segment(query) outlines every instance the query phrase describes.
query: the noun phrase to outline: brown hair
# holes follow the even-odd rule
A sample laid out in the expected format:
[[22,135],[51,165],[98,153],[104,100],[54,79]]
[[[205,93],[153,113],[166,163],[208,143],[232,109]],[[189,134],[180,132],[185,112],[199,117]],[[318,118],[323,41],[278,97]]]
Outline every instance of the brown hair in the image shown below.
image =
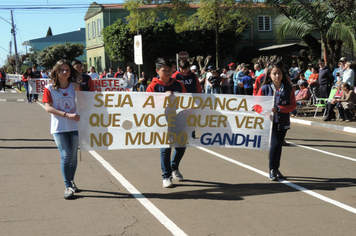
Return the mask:
[[60,85],[58,78],[58,76],[61,66],[64,64],[68,65],[70,69],[70,76],[68,77],[68,81],[71,82],[79,83],[82,81],[82,77],[80,73],[71,65],[70,61],[61,59],[63,60],[59,60],[53,68],[51,74],[51,79],[53,82],[53,88],[57,90],[59,90],[58,89]]
[[270,78],[271,71],[275,68],[280,69],[282,73],[282,75],[283,77],[281,82],[285,85],[287,85],[291,86],[290,80],[289,79],[285,73],[283,69],[280,65],[274,64],[269,67],[268,68],[267,72],[266,77],[263,82],[262,86],[266,84],[270,84],[272,81],[271,76]]

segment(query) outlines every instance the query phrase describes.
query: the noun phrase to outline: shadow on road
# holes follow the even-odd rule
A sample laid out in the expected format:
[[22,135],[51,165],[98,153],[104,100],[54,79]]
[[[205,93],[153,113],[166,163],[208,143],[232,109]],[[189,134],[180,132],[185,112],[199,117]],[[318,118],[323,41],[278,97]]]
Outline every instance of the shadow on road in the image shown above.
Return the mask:
[[[3,139],[3,137],[0,141],[5,142],[1,144],[5,144],[4,146],[0,146],[0,149],[57,149],[57,145],[56,147],[53,139]],[[20,146],[21,144],[15,142],[37,142],[32,146]],[[35,145],[41,144],[46,145],[44,142],[51,142],[51,144],[47,143],[47,145],[50,145],[53,143],[55,145],[51,146],[37,146]],[[27,145],[31,145],[30,143],[26,143]],[[10,145],[10,142],[14,142],[12,143]],[[10,146],[5,146],[5,145],[9,145]]]
[[[87,190],[83,189],[74,195],[74,197],[69,200],[74,200],[82,198],[133,198],[133,195],[124,193],[116,192],[101,191],[93,190]],[[86,195],[86,193],[89,193],[89,195]]]
[[45,147],[28,146],[14,147],[4,146],[0,146],[0,149],[59,149],[56,146],[52,147],[51,146]]
[[[170,199],[174,200],[191,199],[220,200],[227,201],[243,200],[244,197],[271,194],[296,192],[300,191],[278,182],[241,184],[231,184],[216,182],[212,182],[196,180],[191,180],[187,179],[174,185],[173,190],[177,190],[177,191],[166,193],[142,193],[142,195],[135,195],[136,198],[141,198],[143,196],[148,199]],[[293,183],[310,190],[321,190],[332,191],[339,188],[356,187],[356,179],[348,178],[338,178],[334,179],[324,178],[308,177],[288,176],[288,181],[294,180]],[[133,195],[124,193],[90,190],[82,190],[80,194],[76,194],[74,199],[85,198],[133,198]],[[198,189],[194,190],[184,191],[185,187],[191,188],[193,187]],[[91,195],[86,195],[87,192]]]
[[[262,195],[280,193],[298,192],[299,190],[292,188],[278,182],[264,183],[238,184],[230,184],[215,182],[208,182],[197,180],[186,180],[176,185],[176,188],[185,187],[192,187],[203,188],[199,190],[183,191],[163,194],[149,193],[143,193],[144,196],[148,198],[177,199],[196,199],[219,200],[243,200],[243,197],[250,196]],[[295,184],[299,185],[309,190],[324,190],[331,191],[339,188],[356,187],[356,179],[346,178],[329,179],[329,178],[299,177],[293,176],[288,177],[288,181],[292,180],[296,180]],[[184,184],[184,182],[190,183],[192,184]],[[297,181],[304,181],[300,183]]]
[[[356,142],[352,141],[340,140],[329,140],[311,139],[301,139],[289,138],[288,137],[287,142],[292,140],[295,141],[300,141],[309,142],[307,143],[298,143],[296,144],[310,147],[326,147],[345,148],[349,148],[356,149]],[[318,142],[321,144],[310,144],[310,142]],[[341,143],[344,144],[351,144],[352,146],[341,145]],[[327,144],[330,143],[334,143],[334,145],[332,144]],[[336,143],[340,143],[340,145],[338,144]],[[293,145],[290,146],[293,147]]]
[[47,141],[54,142],[54,139],[1,139],[0,137],[0,141],[32,141],[36,142],[43,141]]

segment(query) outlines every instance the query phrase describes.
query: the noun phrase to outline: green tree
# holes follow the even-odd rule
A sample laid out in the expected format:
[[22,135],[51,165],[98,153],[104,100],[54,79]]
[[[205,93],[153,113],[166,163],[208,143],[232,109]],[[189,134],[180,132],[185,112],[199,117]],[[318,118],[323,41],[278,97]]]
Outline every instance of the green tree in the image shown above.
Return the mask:
[[27,60],[32,63],[37,65],[39,64],[38,59],[38,54],[40,51],[36,49],[31,47],[29,50],[30,52],[28,57]]
[[[167,19],[169,23],[174,24],[176,32],[195,31],[200,31],[204,30],[208,31],[212,30],[215,34],[214,42],[216,65],[219,66],[219,62],[221,45],[221,34],[229,30],[235,30],[235,40],[237,39],[237,35],[243,31],[249,24],[251,19],[250,14],[253,1],[251,0],[240,1],[234,0],[202,0],[198,1],[188,0],[162,1],[152,1],[128,0],[125,4],[126,9],[130,11],[130,15],[127,17],[129,29],[134,32],[141,26],[146,26],[152,24],[158,20]],[[197,5],[198,9],[191,5],[189,5],[192,3]],[[151,4],[155,4],[154,7],[150,7]]]
[[[164,57],[175,58],[176,53],[184,50],[188,51],[190,55],[201,55],[203,51],[206,55],[214,54],[214,40],[215,34],[213,30],[200,29],[188,31],[184,31],[180,33],[176,32],[174,24],[170,24],[168,20],[164,20],[159,22],[154,22],[147,26],[138,28],[143,39],[142,45],[143,51],[143,60],[150,68],[154,68],[154,63],[157,57]],[[113,24],[103,29],[103,37],[105,45],[105,49],[110,59],[117,61],[124,61],[128,62],[133,61],[133,38],[135,33],[129,31],[129,26],[120,19]],[[228,30],[223,32],[221,42],[222,45],[221,50],[222,55],[227,55],[238,41],[234,30]]]
[[42,50],[38,53],[37,61],[40,66],[44,66],[45,68],[50,69],[55,65],[55,63],[61,59],[73,60],[78,57],[84,54],[85,45],[78,43],[70,43],[66,42],[65,44],[60,44],[52,45]]
[[[329,0],[312,0],[306,1],[302,0],[294,1],[281,1],[271,0],[267,2],[275,7],[282,15],[278,20],[278,28],[276,32],[276,38],[280,41],[287,35],[291,35],[297,37],[301,37],[309,47],[320,58],[321,53],[320,49],[322,44],[325,62],[329,62],[329,55],[332,55],[333,59],[339,60],[341,44],[345,43],[352,51],[356,50],[355,32],[354,27],[349,23],[353,21],[350,12],[341,12],[342,7],[339,9],[333,8],[340,5],[330,4],[333,2]],[[319,35],[321,39],[321,46],[315,35]],[[286,5],[286,7],[281,7],[281,4]]]
[[49,27],[47,31],[46,37],[54,35],[52,33],[51,27]]
[[112,24],[112,25],[105,27],[102,31],[103,38],[105,46],[105,50],[108,54],[109,58],[115,61],[133,61],[133,34],[130,30],[127,24],[120,19],[119,19]]
[[[4,66],[4,71],[5,69],[6,73],[10,73],[14,74],[16,70],[16,60],[15,55],[11,55],[13,56],[8,57]],[[28,58],[30,54],[29,53],[23,54],[19,53],[18,55],[19,61],[19,67],[20,69],[26,59]]]

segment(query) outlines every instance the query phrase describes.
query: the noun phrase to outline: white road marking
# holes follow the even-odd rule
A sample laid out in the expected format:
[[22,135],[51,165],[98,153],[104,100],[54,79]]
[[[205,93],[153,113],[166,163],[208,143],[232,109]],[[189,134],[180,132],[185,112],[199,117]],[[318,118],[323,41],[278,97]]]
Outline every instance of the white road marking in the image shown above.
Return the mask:
[[[324,196],[315,192],[285,180],[279,180],[279,182],[310,195],[314,197],[329,203],[346,210],[356,214],[356,208],[351,207],[347,205],[332,199]],[[206,152],[216,156],[220,158],[235,164],[250,170],[262,175],[266,177],[268,177],[269,174],[265,172],[245,164],[230,158],[223,155],[207,149],[203,147],[196,147],[199,149]]]
[[306,146],[301,145],[290,142],[287,143],[290,143],[292,145],[303,148],[311,150],[322,153],[327,154],[333,156],[339,157],[347,160],[354,161],[356,162],[356,159],[341,155],[332,153],[330,152],[325,151],[314,148],[313,148]]
[[115,177],[137,200],[146,208],[149,212],[175,236],[186,236],[187,234],[185,233],[175,224],[162,212],[153,204],[146,198],[129,182],[118,172],[105,160],[97,153],[94,151],[89,151],[90,154],[109,171],[111,175]]
[[356,133],[356,128],[348,127],[344,127],[343,131],[352,133]]
[[24,102],[26,100],[24,99],[17,99],[17,102]]
[[17,93],[17,91],[15,90],[11,90],[11,93]]
[[[153,204],[146,198],[129,182],[95,151],[89,151],[89,153],[111,173],[132,195],[162,224],[174,235],[181,236],[187,235],[162,212]],[[319,199],[356,214],[356,209],[340,202],[324,196],[315,192],[285,180],[279,180],[279,182]],[[216,156],[220,158],[255,172],[263,176],[268,177],[269,174],[263,171],[227,157],[223,155],[207,149],[202,147],[196,147],[199,149],[206,152]],[[328,152],[291,143],[291,144],[327,154],[336,156],[350,160],[355,161],[354,159],[340,155]],[[41,106],[45,109],[44,105],[40,103],[37,103]],[[7,100],[5,99],[0,99],[0,100]]]
[[37,104],[41,106],[42,108],[46,110],[45,104],[44,106],[42,103],[37,102]]
[[[162,212],[153,204],[146,198],[128,181],[118,172],[103,158],[96,152],[94,151],[89,151],[90,154],[100,163],[127,189],[145,208],[162,224],[174,235],[177,236],[187,236],[187,234],[183,231],[175,224]],[[37,103],[41,106],[45,109],[45,106],[41,103]]]
[[8,100],[4,99],[0,99],[0,102],[6,102]]

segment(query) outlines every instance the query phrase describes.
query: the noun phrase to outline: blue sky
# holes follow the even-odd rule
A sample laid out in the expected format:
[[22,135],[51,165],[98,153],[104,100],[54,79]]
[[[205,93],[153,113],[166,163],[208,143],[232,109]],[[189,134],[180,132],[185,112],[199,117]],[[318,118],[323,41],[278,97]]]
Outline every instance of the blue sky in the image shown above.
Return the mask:
[[[21,44],[26,41],[38,38],[45,37],[49,26],[51,27],[53,35],[74,31],[85,27],[84,17],[88,7],[94,0],[21,0],[0,0],[0,28],[1,32],[0,39],[0,68],[4,65],[8,54],[10,41],[13,41],[13,37],[11,33],[11,25],[5,21],[11,22],[11,15],[10,10],[12,9],[17,32],[16,36],[17,46],[18,53],[25,53],[27,48]],[[116,1],[108,0],[104,1],[96,0],[98,4],[122,3],[123,0]],[[48,7],[67,7],[67,9],[48,9]],[[14,46],[12,42],[12,53],[14,53]],[[35,8],[37,9],[24,9],[29,7]]]

